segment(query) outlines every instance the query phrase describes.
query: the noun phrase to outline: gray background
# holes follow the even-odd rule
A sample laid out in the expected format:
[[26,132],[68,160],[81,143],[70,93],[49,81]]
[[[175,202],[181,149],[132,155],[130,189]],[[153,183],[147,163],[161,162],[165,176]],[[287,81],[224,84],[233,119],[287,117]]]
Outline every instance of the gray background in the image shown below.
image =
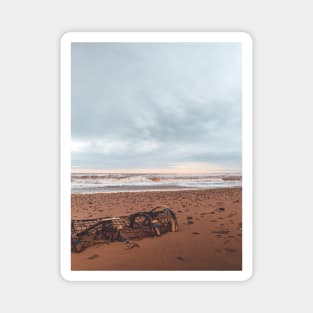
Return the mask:
[[[0,59],[0,134],[1,156],[0,160],[1,208],[1,300],[0,307],[3,312],[82,312],[93,310],[105,311],[105,306],[115,311],[124,311],[135,308],[140,312],[180,311],[193,312],[197,310],[220,312],[307,312],[312,311],[311,291],[312,267],[312,134],[312,58],[313,54],[312,33],[312,9],[309,1],[180,1],[87,1],[31,1],[2,1],[0,5],[1,42]],[[255,75],[254,133],[255,145],[254,226],[255,232],[254,277],[246,283],[142,284],[66,283],[59,275],[59,106],[59,39],[62,33],[70,30],[129,30],[161,31],[233,30],[248,31],[254,37]],[[161,309],[157,299],[160,295],[164,299]],[[140,302],[135,306],[134,299]]]

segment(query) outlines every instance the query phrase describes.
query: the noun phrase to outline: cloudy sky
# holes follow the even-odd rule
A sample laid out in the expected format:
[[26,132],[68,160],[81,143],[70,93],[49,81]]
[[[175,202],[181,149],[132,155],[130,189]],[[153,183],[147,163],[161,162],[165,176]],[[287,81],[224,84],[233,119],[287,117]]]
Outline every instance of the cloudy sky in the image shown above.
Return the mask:
[[241,51],[240,44],[234,43],[72,43],[72,168],[107,169],[169,169],[200,168],[204,171],[208,168],[241,168]]

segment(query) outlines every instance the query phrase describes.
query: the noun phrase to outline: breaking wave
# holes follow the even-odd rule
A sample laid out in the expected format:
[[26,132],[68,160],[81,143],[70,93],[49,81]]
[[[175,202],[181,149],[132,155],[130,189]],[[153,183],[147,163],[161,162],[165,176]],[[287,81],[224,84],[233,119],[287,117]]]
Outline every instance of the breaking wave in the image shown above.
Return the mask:
[[241,187],[241,176],[239,175],[188,175],[180,175],[148,174],[91,174],[72,174],[72,193],[82,193],[105,192],[134,191],[148,191],[165,190],[188,189],[215,188]]

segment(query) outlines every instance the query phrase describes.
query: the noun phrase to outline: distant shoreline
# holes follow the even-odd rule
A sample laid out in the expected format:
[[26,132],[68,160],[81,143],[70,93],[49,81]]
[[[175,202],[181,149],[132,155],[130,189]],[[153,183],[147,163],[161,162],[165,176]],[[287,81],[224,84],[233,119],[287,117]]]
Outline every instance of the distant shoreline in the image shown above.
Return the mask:
[[193,169],[192,168],[188,169],[184,168],[179,170],[177,168],[171,169],[165,168],[167,169],[112,169],[108,170],[102,169],[91,169],[75,168],[71,168],[71,174],[117,174],[140,175],[156,175],[160,174],[165,175],[203,175],[226,174],[230,174],[237,175],[235,174],[241,175],[243,169],[209,169],[205,170]]

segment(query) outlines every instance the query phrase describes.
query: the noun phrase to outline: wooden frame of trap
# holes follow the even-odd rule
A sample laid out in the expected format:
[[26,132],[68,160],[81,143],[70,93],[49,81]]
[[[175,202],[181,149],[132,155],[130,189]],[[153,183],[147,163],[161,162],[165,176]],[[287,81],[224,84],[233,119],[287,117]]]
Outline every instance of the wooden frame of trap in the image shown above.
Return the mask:
[[71,247],[73,252],[80,252],[92,245],[117,241],[123,242],[127,242],[130,240],[139,240],[146,237],[160,236],[162,234],[169,232],[174,232],[178,231],[178,225],[176,215],[172,209],[166,206],[157,206],[151,210],[139,212],[126,216],[112,217],[108,217],[92,219],[71,219]]

